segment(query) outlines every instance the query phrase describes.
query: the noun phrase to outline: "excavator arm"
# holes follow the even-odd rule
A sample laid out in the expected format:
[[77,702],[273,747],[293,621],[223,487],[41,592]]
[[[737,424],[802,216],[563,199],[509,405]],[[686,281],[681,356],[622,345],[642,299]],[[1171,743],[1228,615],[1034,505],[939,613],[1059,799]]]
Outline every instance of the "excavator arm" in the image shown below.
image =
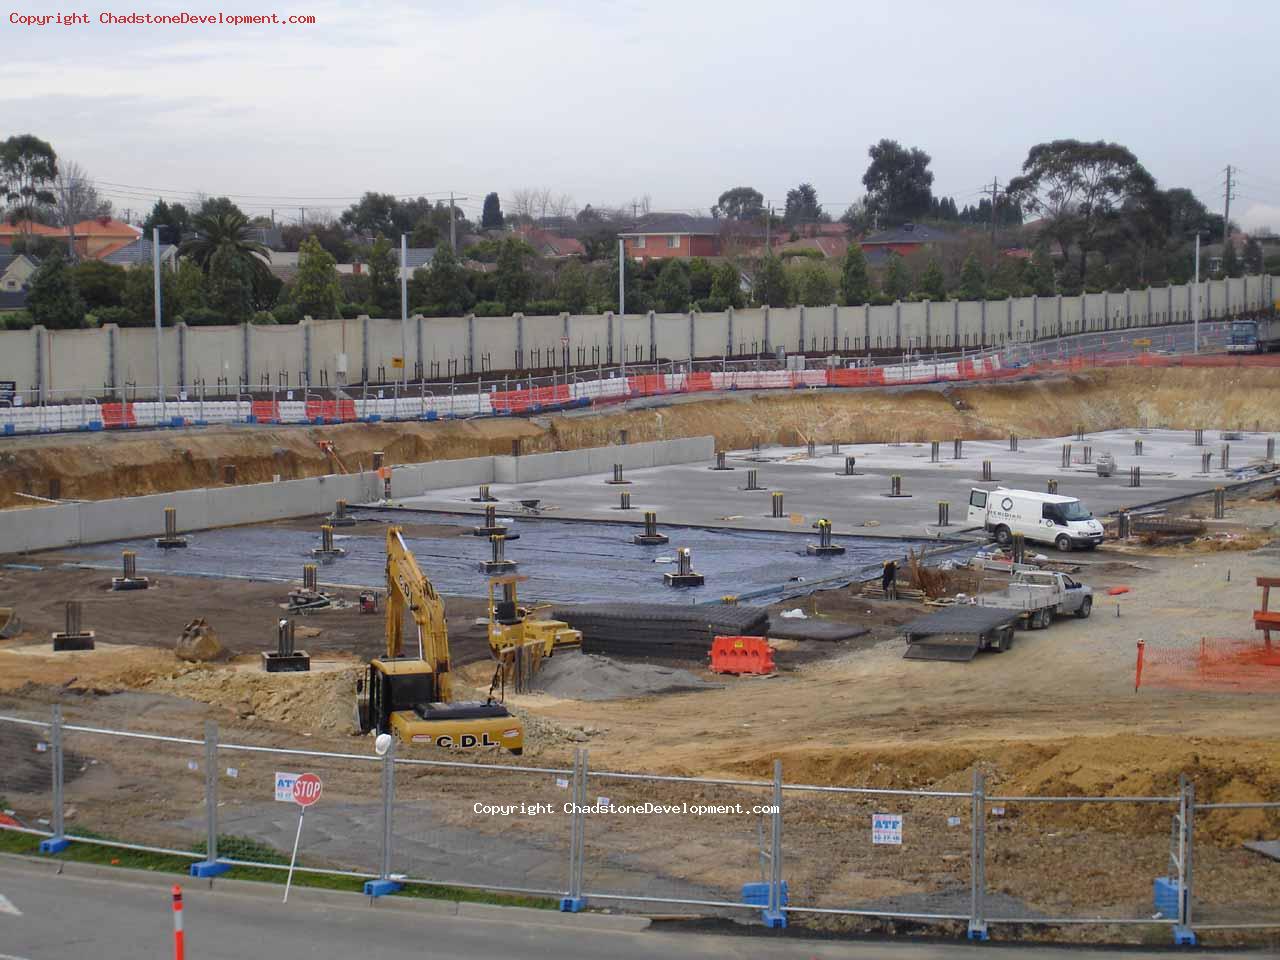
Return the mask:
[[386,656],[393,659],[404,655],[404,613],[407,608],[415,623],[420,656],[435,676],[436,700],[449,703],[452,697],[450,653],[444,604],[433,586],[421,571],[414,556],[405,543],[399,528],[388,527],[386,542],[386,580],[388,592],[385,624]]

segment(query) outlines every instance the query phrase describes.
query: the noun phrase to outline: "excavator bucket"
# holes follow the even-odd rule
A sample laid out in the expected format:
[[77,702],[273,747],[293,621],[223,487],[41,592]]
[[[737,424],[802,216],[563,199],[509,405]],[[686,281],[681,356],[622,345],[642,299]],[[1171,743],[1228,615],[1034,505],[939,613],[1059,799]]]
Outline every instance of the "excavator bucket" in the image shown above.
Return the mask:
[[21,621],[16,612],[15,608],[9,607],[0,607],[0,639],[7,639],[17,635],[21,630]]

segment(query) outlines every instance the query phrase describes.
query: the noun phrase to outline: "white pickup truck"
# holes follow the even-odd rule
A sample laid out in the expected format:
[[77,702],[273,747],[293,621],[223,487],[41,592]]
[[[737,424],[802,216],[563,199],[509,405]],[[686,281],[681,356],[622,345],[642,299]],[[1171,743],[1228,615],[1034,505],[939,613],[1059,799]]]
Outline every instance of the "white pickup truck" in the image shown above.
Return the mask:
[[1073,614],[1080,618],[1087,618],[1091,612],[1093,601],[1093,589],[1059,572],[1017,572],[1004,589],[991,592],[981,591],[976,599],[979,606],[1017,611],[1021,614],[1030,629],[1041,629],[1048,627],[1055,615]]

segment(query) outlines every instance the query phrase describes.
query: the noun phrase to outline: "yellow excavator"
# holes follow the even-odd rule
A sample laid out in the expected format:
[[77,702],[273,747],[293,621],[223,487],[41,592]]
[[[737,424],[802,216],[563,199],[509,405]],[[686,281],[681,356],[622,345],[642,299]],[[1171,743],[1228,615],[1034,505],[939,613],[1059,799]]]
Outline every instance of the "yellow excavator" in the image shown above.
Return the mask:
[[[387,528],[386,557],[385,656],[371,660],[365,677],[356,683],[356,721],[362,733],[391,733],[404,743],[462,749],[499,746],[519,756],[523,751],[524,725],[496,700],[453,702],[449,642],[443,601],[420,569],[398,526]],[[417,628],[417,656],[404,654],[403,619],[407,608]]]
[[[489,621],[488,634],[491,651],[497,661],[502,662],[504,652],[531,643],[541,646],[541,656],[550,657],[556,648],[581,647],[583,634],[564,621],[534,618],[536,614],[550,608],[550,604],[528,607],[519,605],[516,584],[528,578],[516,575],[504,575],[489,579]],[[497,598],[501,587],[501,599]]]

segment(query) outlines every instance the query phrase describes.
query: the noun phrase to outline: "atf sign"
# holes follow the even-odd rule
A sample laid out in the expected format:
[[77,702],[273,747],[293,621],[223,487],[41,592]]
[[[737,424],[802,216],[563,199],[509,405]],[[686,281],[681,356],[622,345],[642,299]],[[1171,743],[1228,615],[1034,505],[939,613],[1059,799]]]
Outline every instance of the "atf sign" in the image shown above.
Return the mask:
[[275,790],[274,799],[279,802],[293,802],[293,787],[300,774],[287,772],[275,772]]
[[322,783],[320,778],[312,773],[304,773],[294,781],[292,789],[292,798],[295,803],[303,807],[307,807],[315,803],[320,797],[322,790]]
[[903,821],[902,815],[877,813],[873,815],[872,832],[872,844],[902,845]]

